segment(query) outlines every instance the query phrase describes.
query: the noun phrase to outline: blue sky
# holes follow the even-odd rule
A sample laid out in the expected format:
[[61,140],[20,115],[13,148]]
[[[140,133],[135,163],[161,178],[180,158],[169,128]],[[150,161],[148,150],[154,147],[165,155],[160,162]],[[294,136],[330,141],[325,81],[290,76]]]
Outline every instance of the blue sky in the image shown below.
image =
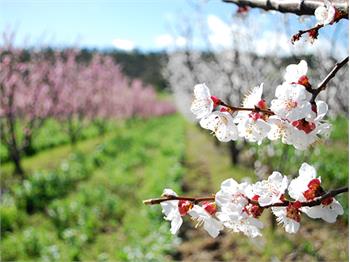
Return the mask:
[[[55,0],[0,0],[0,30],[3,31],[9,27],[17,32],[17,44],[36,45],[69,46],[75,44],[84,47],[109,48],[118,47],[126,50],[136,48],[147,51],[161,49],[173,42],[180,46],[184,44],[184,39],[172,37],[170,28],[177,24],[181,24],[185,15],[192,19],[195,15],[192,3],[202,3],[203,19],[208,22],[212,21],[211,27],[218,32],[213,36],[218,43],[225,41],[225,31],[225,25],[219,21],[228,21],[236,9],[234,5],[225,3],[219,0],[198,1],[180,0],[91,0]],[[281,34],[277,25],[282,23],[273,15],[266,15],[255,9],[250,15],[252,20],[256,19],[256,24],[259,30],[259,37],[265,37],[267,41],[261,43],[267,47],[271,44],[267,39],[272,35]],[[306,27],[299,23],[296,16],[291,16],[291,31]],[[347,51],[348,41],[348,35],[341,37],[340,43]],[[323,31],[321,37],[328,37],[332,35],[334,28],[330,28]],[[347,22],[338,26],[342,36],[347,30]],[[286,43],[290,37],[284,31]],[[198,47],[202,42],[197,39]]]
[[[101,47],[112,46],[113,39],[126,39],[135,43],[139,47],[145,49],[155,48],[155,39],[156,37],[167,33],[169,24],[178,14],[191,12],[191,8],[187,0],[137,0],[122,0],[108,1],[104,0],[92,1],[72,1],[64,0],[56,1],[30,0],[26,1],[10,0],[0,0],[0,21],[1,29],[7,26],[17,29],[17,34],[19,38],[29,35],[33,42],[45,35],[47,39],[45,40],[57,44],[71,44],[77,41],[82,45],[93,47]],[[228,17],[233,9],[233,6],[225,4],[219,1],[210,1],[206,5],[206,9],[215,14],[221,17]]]

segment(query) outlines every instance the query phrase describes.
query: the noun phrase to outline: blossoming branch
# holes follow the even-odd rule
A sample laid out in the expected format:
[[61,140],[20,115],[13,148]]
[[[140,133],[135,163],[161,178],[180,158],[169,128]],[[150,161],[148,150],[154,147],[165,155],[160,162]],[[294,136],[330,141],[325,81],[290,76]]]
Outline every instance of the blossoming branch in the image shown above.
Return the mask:
[[330,1],[326,0],[323,6],[319,6],[315,11],[314,14],[316,18],[317,22],[317,24],[313,27],[309,29],[305,30],[301,30],[296,34],[292,36],[291,41],[293,44],[297,41],[299,41],[301,37],[305,34],[308,34],[308,36],[312,44],[315,39],[317,39],[319,32],[319,30],[327,25],[331,25],[338,22],[342,19],[348,17],[348,14],[336,8]]
[[316,99],[320,92],[325,89],[327,84],[335,75],[338,70],[348,62],[348,57],[337,64],[317,88],[313,89],[307,76],[308,67],[306,62],[303,60],[298,64],[292,64],[287,66],[284,78],[284,82],[276,88],[275,97],[271,102],[269,108],[266,102],[262,97],[263,91],[263,84],[253,88],[249,94],[244,99],[241,107],[232,106],[227,104],[217,97],[211,95],[208,87],[204,84],[199,84],[194,87],[194,99],[190,109],[200,120],[201,127],[212,131],[219,141],[226,142],[243,138],[251,142],[256,142],[260,145],[265,138],[272,140],[281,139],[282,143],[292,145],[297,149],[304,150],[317,141],[321,135],[327,136],[329,134],[331,125],[322,121],[328,110],[328,103]]
[[[304,162],[299,170],[299,176],[289,183],[288,178],[275,170],[267,179],[260,181],[254,184],[250,184],[246,182],[240,183],[231,178],[222,182],[220,191],[213,196],[197,198],[178,196],[172,189],[165,189],[161,198],[145,200],[143,204],[160,204],[165,215],[165,219],[171,221],[171,233],[176,234],[183,222],[182,217],[188,215],[200,225],[213,237],[217,237],[222,229],[226,228],[234,232],[241,232],[246,235],[253,238],[261,235],[260,230],[265,226],[259,219],[265,209],[271,208],[272,212],[276,217],[277,222],[284,226],[286,232],[291,233],[295,233],[299,230],[301,219],[301,213],[304,213],[311,218],[320,218],[329,223],[334,223],[338,215],[343,215],[343,209],[340,204],[334,197],[341,193],[348,192],[348,187],[340,188],[326,193],[321,186],[321,177],[317,177],[316,170],[311,166]],[[288,189],[288,195],[284,192]]]

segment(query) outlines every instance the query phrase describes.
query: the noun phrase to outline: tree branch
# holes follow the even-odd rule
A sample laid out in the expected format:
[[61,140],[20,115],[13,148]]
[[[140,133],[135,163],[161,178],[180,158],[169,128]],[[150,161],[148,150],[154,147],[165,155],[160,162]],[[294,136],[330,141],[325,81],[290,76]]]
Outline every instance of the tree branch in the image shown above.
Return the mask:
[[221,101],[220,105],[224,106],[228,108],[234,112],[239,111],[249,111],[259,113],[263,113],[268,115],[272,115],[276,114],[269,109],[262,109],[258,107],[250,108],[239,107],[231,106]]
[[[307,33],[308,33],[312,40],[317,39],[319,32],[320,29],[326,26],[325,24],[317,24],[313,27],[305,30],[299,30],[298,33],[293,35],[291,39],[292,44],[293,44],[297,41],[299,41],[302,36]],[[333,22],[330,24],[338,23],[341,19],[345,18],[348,19],[348,13],[342,12],[340,14],[335,17]]]
[[195,204],[205,201],[214,201],[215,199],[215,195],[208,197],[201,197],[197,198],[193,197],[177,196],[170,195],[166,195],[160,198],[156,198],[145,200],[142,202],[146,205],[150,205],[159,204],[162,202],[173,200],[187,200],[192,202]]
[[[210,196],[206,197],[200,197],[198,198],[194,197],[176,196],[170,195],[166,195],[160,198],[156,198],[145,200],[142,202],[146,205],[150,205],[159,204],[166,201],[177,200],[185,200],[193,202],[195,204],[197,204],[204,201],[215,201],[215,195]],[[342,187],[328,192],[312,201],[306,202],[301,202],[301,206],[308,207],[316,206],[321,204],[322,201],[330,197],[334,197],[339,194],[344,193],[349,191],[349,189],[347,185],[346,187]],[[284,207],[296,201],[290,201],[286,200],[281,203],[277,203],[270,205],[266,206],[260,206],[257,200],[256,201],[248,199],[251,204],[259,205],[262,209],[263,208],[280,207]]]
[[[223,0],[224,2],[229,3],[233,3],[239,6],[248,6],[254,8],[258,8],[263,9],[267,11],[273,10],[278,11],[284,13],[293,13],[297,15],[314,15],[316,8],[324,4],[324,0]],[[333,0],[332,3],[336,8],[348,14],[349,4],[347,0]]]
[[349,56],[348,56],[340,62],[336,63],[336,64],[331,71],[318,86],[317,89],[313,89],[312,92],[312,97],[310,101],[311,103],[315,103],[315,100],[321,91],[325,90],[329,81],[334,77],[341,67],[343,67],[349,60]]

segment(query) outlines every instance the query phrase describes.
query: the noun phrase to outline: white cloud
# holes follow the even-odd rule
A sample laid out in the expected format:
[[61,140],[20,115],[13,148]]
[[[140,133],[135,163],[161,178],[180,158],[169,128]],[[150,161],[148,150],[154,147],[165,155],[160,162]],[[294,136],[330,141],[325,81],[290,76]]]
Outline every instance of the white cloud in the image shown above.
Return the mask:
[[215,47],[228,47],[232,46],[232,30],[230,26],[223,21],[218,17],[214,15],[208,15],[207,20],[208,27],[209,31],[209,40],[211,44]]
[[129,51],[133,50],[135,47],[135,45],[133,41],[125,39],[113,39],[112,44],[117,48],[122,50]]
[[[208,34],[208,39],[215,50],[236,48],[235,49],[242,52],[252,52],[262,56],[268,55],[283,56],[313,54],[317,55],[323,53],[329,53],[332,48],[330,40],[320,36],[313,44],[307,42],[305,37],[293,45],[291,42],[291,36],[287,34],[287,33],[277,29],[261,31],[261,26],[266,18],[254,18],[254,23],[249,26],[245,23],[237,24],[229,24],[212,14],[207,16]],[[335,55],[341,57],[346,56],[347,49],[339,43],[336,48],[337,51]]]
[[168,34],[162,34],[164,35],[160,35],[155,38],[155,43],[158,48],[162,48],[177,47],[183,47],[185,46],[187,42],[186,38],[180,36],[178,37],[174,37]]
[[168,47],[172,45],[173,45],[173,38],[172,36],[168,34],[163,34],[165,35],[160,35],[155,38],[155,43],[157,47],[162,48]]

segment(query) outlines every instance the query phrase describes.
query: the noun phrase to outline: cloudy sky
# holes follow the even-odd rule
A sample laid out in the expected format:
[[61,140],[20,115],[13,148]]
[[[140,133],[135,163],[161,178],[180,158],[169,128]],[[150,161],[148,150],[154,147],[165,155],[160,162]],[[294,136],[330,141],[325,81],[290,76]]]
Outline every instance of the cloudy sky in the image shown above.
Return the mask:
[[[291,15],[289,19],[288,28],[286,28],[281,17],[256,10],[249,12],[250,24],[232,24],[232,16],[235,12],[236,6],[217,0],[175,0],[52,0],[0,0],[0,28],[2,32],[9,29],[16,31],[18,45],[36,46],[40,45],[63,46],[79,45],[83,47],[100,48],[117,48],[128,51],[136,48],[145,51],[152,51],[176,47],[181,48],[188,42],[178,29],[185,24],[195,24],[199,16],[201,21],[205,25],[210,43],[216,48],[226,48],[232,44],[232,38],[237,36],[235,32],[244,33],[255,29],[254,48],[258,54],[265,54],[272,50],[279,49],[281,53],[287,53],[294,47],[290,45],[290,34],[315,23],[314,18],[306,19],[306,23],[301,23],[298,17]],[[335,26],[327,28],[321,32],[320,38],[324,41],[316,42],[316,47],[322,45],[327,48],[331,48],[333,35],[341,39],[337,41],[337,53],[342,54],[348,52],[348,21],[339,23],[335,31]],[[198,32],[192,39],[194,48],[206,48]],[[195,10],[194,6],[200,4],[201,10],[200,16]]]

